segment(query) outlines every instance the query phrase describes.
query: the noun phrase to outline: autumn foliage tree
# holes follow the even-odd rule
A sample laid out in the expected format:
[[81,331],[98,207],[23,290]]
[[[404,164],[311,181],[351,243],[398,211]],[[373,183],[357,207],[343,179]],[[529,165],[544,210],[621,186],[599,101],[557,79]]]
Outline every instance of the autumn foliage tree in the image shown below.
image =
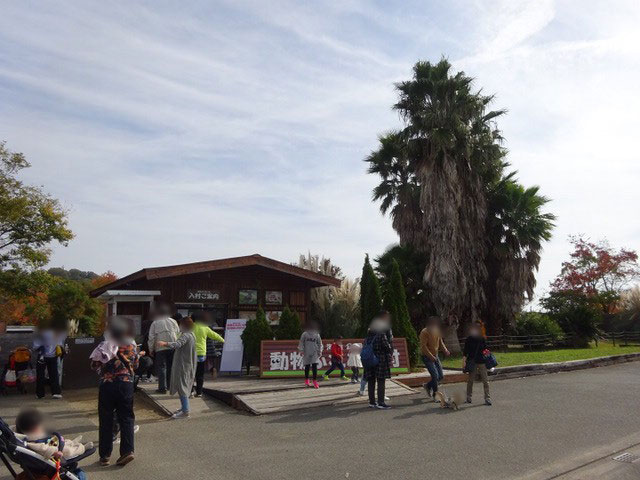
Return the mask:
[[620,296],[630,282],[640,277],[640,266],[638,262],[638,255],[635,251],[622,248],[615,249],[605,240],[593,242],[580,236],[571,236],[570,241],[574,248],[569,260],[563,263],[561,273],[551,285],[553,291],[570,292],[589,298],[597,304],[605,314],[615,313]]

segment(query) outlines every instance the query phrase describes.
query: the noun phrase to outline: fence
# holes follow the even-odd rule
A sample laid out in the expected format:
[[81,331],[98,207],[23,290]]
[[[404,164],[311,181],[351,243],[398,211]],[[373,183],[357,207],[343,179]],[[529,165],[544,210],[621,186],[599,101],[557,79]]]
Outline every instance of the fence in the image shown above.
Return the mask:
[[[492,350],[500,351],[505,351],[510,348],[519,348],[531,350],[538,348],[548,348],[569,347],[575,344],[576,334],[564,334],[556,336],[554,335],[544,334],[542,335],[507,335],[487,336],[486,339],[488,348]],[[632,344],[640,344],[640,332],[609,332],[601,334],[595,339],[596,343],[601,340],[611,342],[615,345],[626,346]],[[466,338],[461,338],[459,343],[464,344]]]

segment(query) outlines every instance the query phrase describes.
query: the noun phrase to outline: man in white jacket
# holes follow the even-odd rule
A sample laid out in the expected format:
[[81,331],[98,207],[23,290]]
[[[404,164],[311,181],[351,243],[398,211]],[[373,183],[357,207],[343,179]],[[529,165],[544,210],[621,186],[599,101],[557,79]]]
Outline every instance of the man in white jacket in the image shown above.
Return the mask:
[[157,342],[159,341],[171,343],[177,340],[179,333],[179,327],[177,321],[169,316],[169,308],[165,306],[160,306],[155,313],[155,318],[150,327],[148,337],[148,342],[149,352],[155,359],[156,371],[158,378],[158,393],[166,393],[170,383],[171,373],[171,368],[174,350],[166,347],[161,347],[157,348]]

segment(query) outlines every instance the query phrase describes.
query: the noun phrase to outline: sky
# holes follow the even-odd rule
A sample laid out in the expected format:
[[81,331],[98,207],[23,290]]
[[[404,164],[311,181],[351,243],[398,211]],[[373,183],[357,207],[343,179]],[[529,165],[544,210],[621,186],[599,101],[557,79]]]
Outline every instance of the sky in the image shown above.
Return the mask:
[[75,238],[66,248],[54,246],[50,265],[126,275],[140,268],[258,253],[290,263],[306,251],[330,257],[348,276],[359,276],[365,252],[375,257],[397,240],[390,221],[371,200],[371,191],[378,179],[366,173],[365,157],[377,146],[377,136],[401,125],[391,107],[396,98],[394,83],[410,78],[415,61],[448,58],[455,68],[475,78],[475,87],[496,95],[493,107],[509,110],[500,121],[511,163],[523,185],[537,185],[552,200],[547,209],[558,216],[553,239],[544,246],[536,294],[543,295],[569,253],[568,235],[581,233],[594,240],[606,237],[614,245],[640,250],[638,137],[640,102],[640,1],[475,0],[433,1],[228,1],[3,2],[0,18],[0,136],[10,150],[23,152],[33,166],[20,176],[57,197],[68,211]]

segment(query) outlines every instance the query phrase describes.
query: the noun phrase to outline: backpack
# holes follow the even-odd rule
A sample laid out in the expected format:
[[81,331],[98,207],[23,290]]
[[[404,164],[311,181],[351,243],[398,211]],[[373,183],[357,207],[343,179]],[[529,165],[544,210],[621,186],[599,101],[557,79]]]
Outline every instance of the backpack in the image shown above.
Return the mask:
[[27,347],[23,346],[19,346],[12,351],[10,358],[10,362],[19,363],[27,363],[31,361],[31,352]]
[[365,340],[362,350],[361,354],[361,358],[364,368],[374,368],[378,366],[379,360],[374,352],[373,347],[373,336],[369,339]]

